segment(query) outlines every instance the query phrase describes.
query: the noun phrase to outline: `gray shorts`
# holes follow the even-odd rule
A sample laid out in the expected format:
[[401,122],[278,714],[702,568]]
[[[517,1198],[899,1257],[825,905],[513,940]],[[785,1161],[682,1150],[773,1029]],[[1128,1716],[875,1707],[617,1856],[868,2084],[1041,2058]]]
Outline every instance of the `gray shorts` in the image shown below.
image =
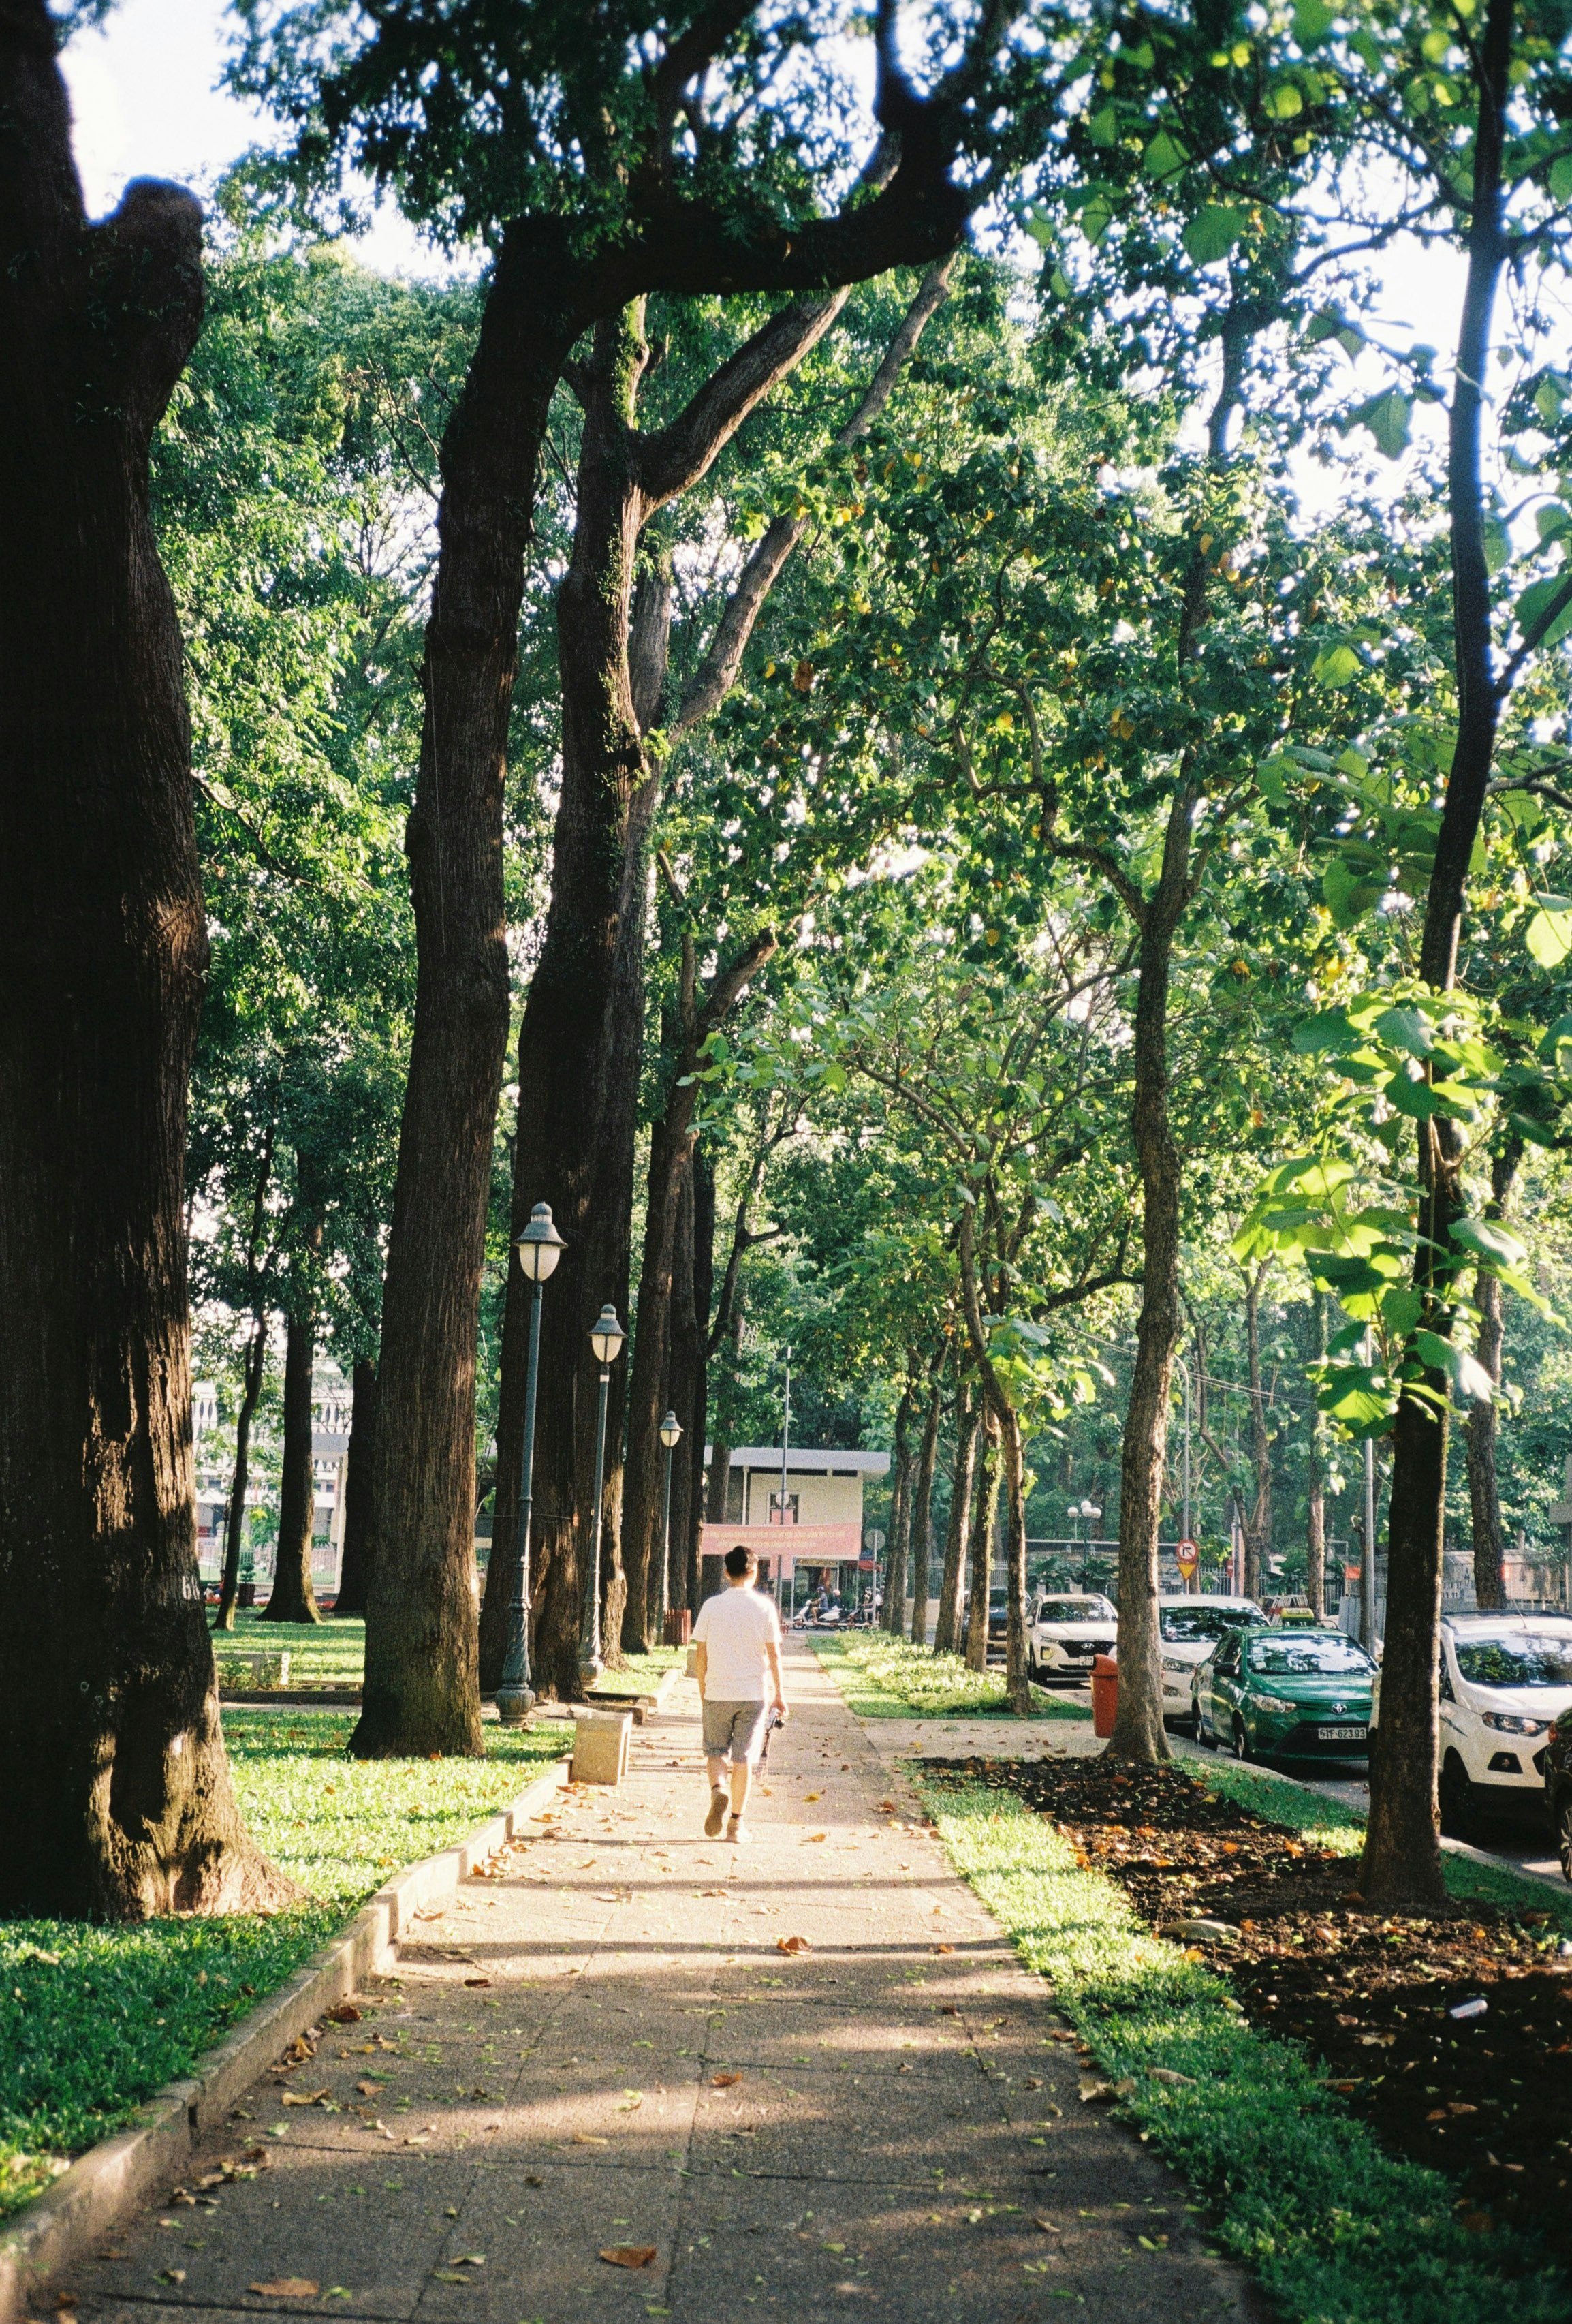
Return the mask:
[[729,1758],[734,1766],[757,1761],[762,1746],[768,1707],[764,1701],[717,1701],[705,1699],[703,1708],[703,1738],[706,1757]]

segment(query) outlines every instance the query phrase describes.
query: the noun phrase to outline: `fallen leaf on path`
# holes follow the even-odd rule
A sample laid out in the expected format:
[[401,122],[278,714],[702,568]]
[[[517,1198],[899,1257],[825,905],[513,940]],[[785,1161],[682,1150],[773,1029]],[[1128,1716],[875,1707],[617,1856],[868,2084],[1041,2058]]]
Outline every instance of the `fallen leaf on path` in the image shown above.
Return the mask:
[[715,2074],[711,2077],[712,2087],[721,2089],[731,2087],[740,2082],[743,2078],[740,2072],[723,2072]]
[[186,2280],[187,2273],[185,2269],[168,2268],[160,2272],[160,2279],[174,2285],[183,2284]]
[[933,1952],[936,1955],[952,1955],[955,1950],[953,1945],[946,1942],[939,1944],[933,1948]]
[[1082,2104],[1103,2100],[1112,2096],[1112,2090],[1106,2080],[1095,2075],[1083,2073],[1079,2079],[1078,2090]]
[[607,2136],[580,2131],[573,2134],[572,2143],[579,2144],[601,2146],[608,2145],[611,2142]]
[[800,1935],[777,1937],[776,1950],[782,1954],[795,1956],[808,1952],[812,1950],[809,1941]]
[[812,1803],[817,1802],[823,1795],[818,1792],[813,1792],[804,1795],[804,1803]]
[[804,1844],[812,1844],[827,1840],[829,1834],[825,1831],[819,1831],[804,1836]]
[[315,2280],[291,2276],[252,2282],[247,2288],[250,2293],[264,2297],[296,2299],[316,2298],[318,2294],[318,2282]]
[[326,2021],[342,2024],[358,2022],[363,2014],[360,2008],[352,2002],[345,2001],[326,2012]]
[[638,2269],[648,2266],[657,2257],[657,2246],[615,2246],[601,2250],[599,2256],[604,2263],[623,2268]]
[[1172,2087],[1196,2087],[1195,2079],[1174,2070],[1160,2067],[1150,2069],[1150,2078],[1154,2080]]
[[642,2104],[642,2093],[627,2093],[618,2106],[617,2111],[631,2111],[639,2109]]
[[382,2086],[379,2083],[368,2080],[360,2080],[354,2086],[357,2094],[369,2097],[382,2094]]
[[310,2106],[326,2098],[330,2094],[328,2086],[325,2086],[312,2092],[284,2091],[281,2102],[284,2106]]
[[463,1982],[466,1987],[490,1987],[492,1982],[491,1978],[482,1975],[466,1978]]

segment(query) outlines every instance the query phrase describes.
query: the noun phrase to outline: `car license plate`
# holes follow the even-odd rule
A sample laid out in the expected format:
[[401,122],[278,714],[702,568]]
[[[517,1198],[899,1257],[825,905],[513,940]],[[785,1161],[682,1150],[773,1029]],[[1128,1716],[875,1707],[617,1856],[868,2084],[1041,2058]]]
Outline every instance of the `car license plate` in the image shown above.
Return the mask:
[[1368,1729],[1363,1726],[1338,1726],[1334,1727],[1323,1727],[1319,1730],[1321,1740],[1328,1742],[1365,1742],[1368,1738]]

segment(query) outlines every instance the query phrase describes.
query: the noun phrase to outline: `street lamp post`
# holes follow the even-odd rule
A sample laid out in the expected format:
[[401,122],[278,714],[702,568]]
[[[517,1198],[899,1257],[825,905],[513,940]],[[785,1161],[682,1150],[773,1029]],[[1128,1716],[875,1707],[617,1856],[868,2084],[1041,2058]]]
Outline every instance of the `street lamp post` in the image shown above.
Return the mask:
[[660,1425],[659,1434],[664,1452],[663,1524],[663,1549],[660,1595],[661,1636],[664,1639],[670,1609],[669,1559],[671,1481],[673,1452],[684,1431],[673,1409],[668,1411]]
[[532,1286],[513,1580],[509,1607],[506,1653],[497,1699],[499,1717],[505,1725],[522,1725],[536,1698],[530,1684],[529,1633],[533,1459],[543,1284],[554,1271],[565,1242],[555,1227],[549,1204],[537,1204],[516,1245],[523,1274]]
[[626,1338],[611,1305],[606,1304],[590,1334],[592,1347],[601,1367],[599,1386],[593,1492],[592,1551],[582,1619],[579,1663],[581,1680],[588,1688],[602,1673],[600,1593],[605,1436],[611,1368]]

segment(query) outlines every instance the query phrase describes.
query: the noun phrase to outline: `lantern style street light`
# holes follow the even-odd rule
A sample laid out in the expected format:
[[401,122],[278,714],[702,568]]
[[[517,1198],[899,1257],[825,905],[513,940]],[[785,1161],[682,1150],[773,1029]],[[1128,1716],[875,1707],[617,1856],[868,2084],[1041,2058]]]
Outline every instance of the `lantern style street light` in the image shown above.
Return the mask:
[[601,1367],[596,1431],[592,1549],[582,1620],[579,1662],[581,1679],[586,1688],[593,1684],[602,1672],[600,1594],[604,1453],[611,1368],[626,1338],[611,1305],[606,1304],[590,1333],[592,1349]]
[[669,1563],[669,1545],[672,1459],[674,1451],[684,1432],[674,1410],[669,1410],[660,1425],[659,1434],[665,1455],[664,1471],[663,1553],[660,1593],[662,1636],[664,1637],[670,1612]]
[[500,1720],[506,1725],[522,1725],[536,1697],[530,1684],[529,1637],[532,1476],[543,1285],[556,1268],[565,1242],[555,1227],[549,1204],[537,1204],[516,1244],[522,1272],[532,1286],[519,1500],[516,1528],[513,1581],[509,1607],[506,1653],[497,1699]]

